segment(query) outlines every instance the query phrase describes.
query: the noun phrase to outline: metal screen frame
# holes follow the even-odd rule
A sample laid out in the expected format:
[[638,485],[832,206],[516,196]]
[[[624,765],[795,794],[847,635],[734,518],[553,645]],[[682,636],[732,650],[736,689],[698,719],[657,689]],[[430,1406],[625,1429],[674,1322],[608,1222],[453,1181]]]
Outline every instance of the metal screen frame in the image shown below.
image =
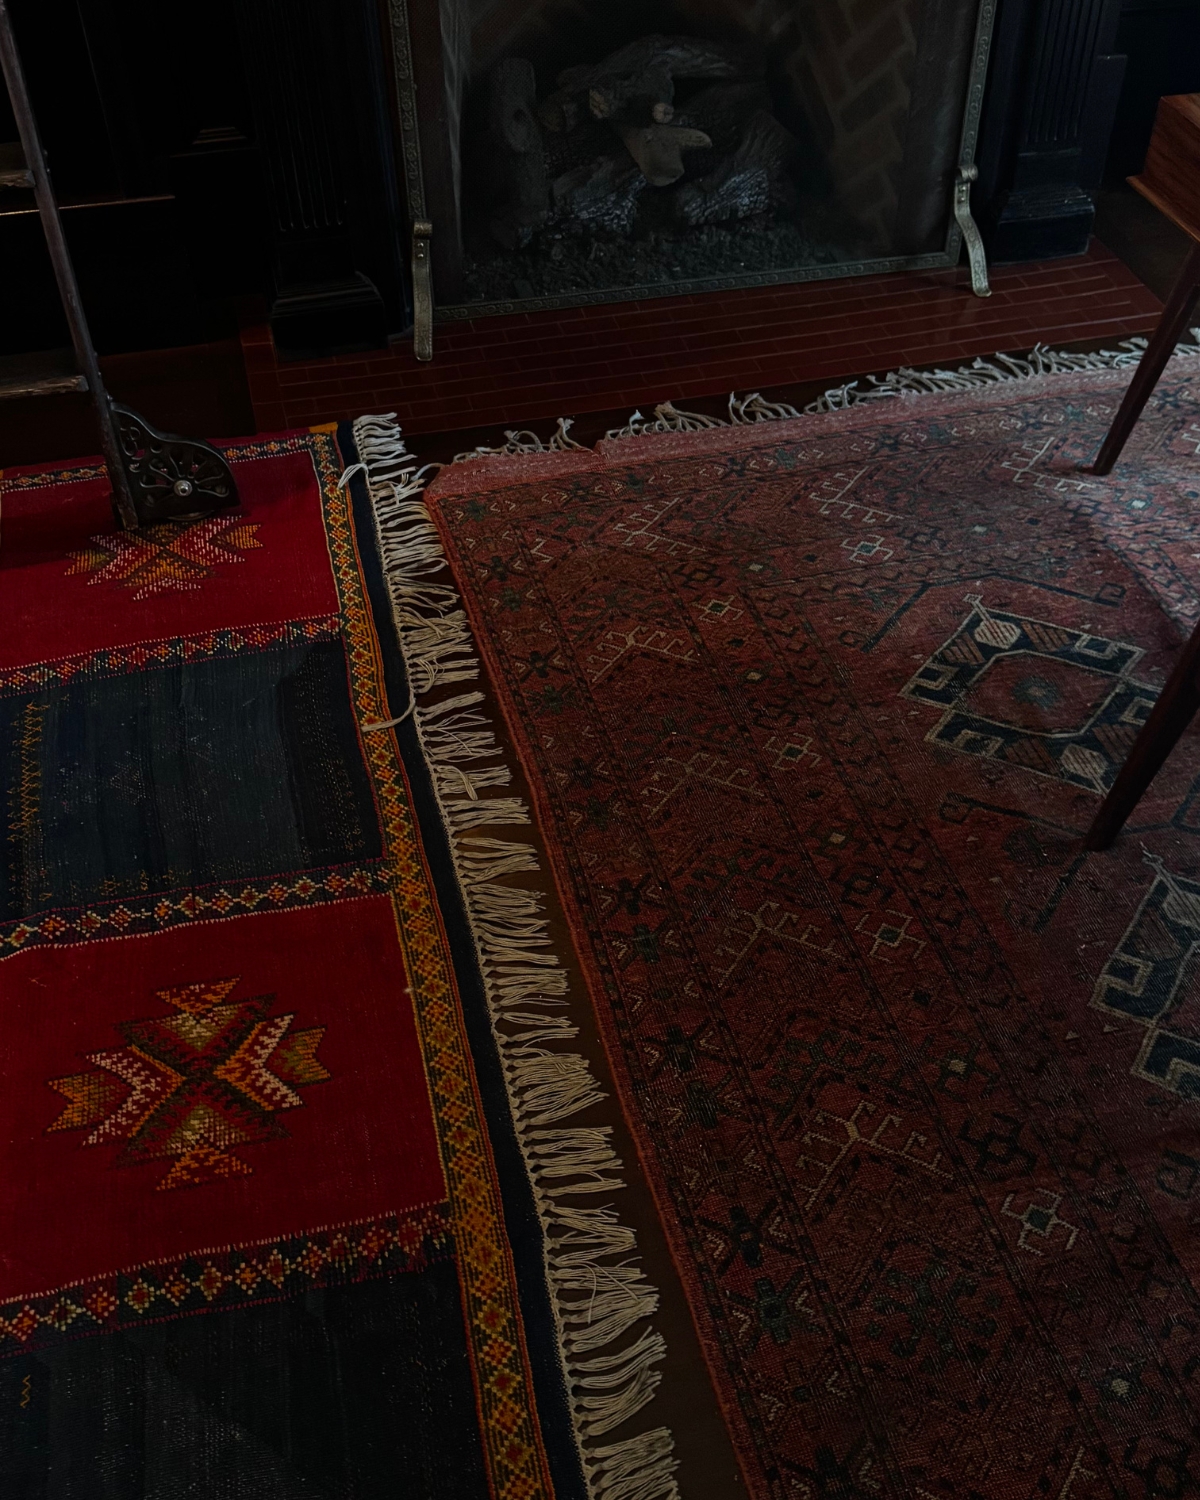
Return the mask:
[[[820,265],[569,292],[523,298],[458,303],[435,307],[435,323],[529,312],[699,294],[718,291],[791,284],[906,271],[949,268],[958,265],[964,236],[953,210],[953,187],[946,203],[947,229],[943,249],[917,255],[880,257]],[[407,0],[389,0],[396,61],[395,78],[406,183],[412,217],[424,218],[425,199],[419,143],[416,90],[411,62]],[[979,0],[957,162],[958,175],[973,168],[998,0]]]

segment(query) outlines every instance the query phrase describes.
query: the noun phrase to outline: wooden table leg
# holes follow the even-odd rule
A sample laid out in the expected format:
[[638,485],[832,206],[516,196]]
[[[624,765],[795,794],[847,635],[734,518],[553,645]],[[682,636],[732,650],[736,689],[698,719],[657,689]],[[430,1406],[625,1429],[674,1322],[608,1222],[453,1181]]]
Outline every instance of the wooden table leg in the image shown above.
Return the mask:
[[1085,837],[1085,849],[1102,850],[1110,846],[1139,800],[1200,707],[1200,689],[1197,685],[1197,675],[1200,668],[1200,628],[1199,624],[1190,637]]
[[1141,359],[1092,469],[1097,476],[1110,473],[1190,318],[1200,297],[1200,244],[1193,243],[1180,271],[1156,329]]

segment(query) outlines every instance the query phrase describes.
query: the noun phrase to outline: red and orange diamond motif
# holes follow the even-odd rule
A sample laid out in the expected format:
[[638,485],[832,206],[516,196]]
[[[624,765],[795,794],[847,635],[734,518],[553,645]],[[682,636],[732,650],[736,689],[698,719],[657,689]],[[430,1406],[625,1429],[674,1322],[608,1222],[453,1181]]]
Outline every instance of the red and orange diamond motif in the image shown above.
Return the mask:
[[127,1294],[125,1301],[137,1312],[142,1314],[152,1303],[154,1299],[154,1290],[140,1277]]
[[98,1321],[104,1321],[119,1305],[117,1298],[105,1288],[100,1288],[90,1294],[85,1300],[85,1306]]
[[92,537],[88,549],[71,553],[73,564],[68,573],[93,573],[92,584],[111,582],[133,590],[135,600],[165,591],[198,589],[218,566],[244,561],[240,553],[263,546],[256,538],[258,527],[234,516],[187,523],[160,523],[132,532],[114,532]]
[[261,1278],[258,1270],[254,1263],[247,1261],[242,1263],[234,1273],[233,1278],[242,1289],[248,1293],[252,1292]]
[[288,1137],[276,1115],[304,1104],[297,1090],[330,1077],[315,1055],[325,1028],[290,1031],[294,1014],[269,1016],[274,994],[227,1000],[239,981],[236,976],[155,992],[176,1014],[124,1022],[118,1028],[128,1044],[123,1048],[88,1055],[98,1069],[48,1081],[69,1103],[48,1129],[54,1131],[89,1129],[84,1146],[124,1141],[117,1166],[175,1158],[157,1189],[172,1189],[253,1172],[234,1148]]
[[26,1305],[18,1315],[8,1323],[8,1329],[19,1341],[24,1342],[36,1329],[39,1321],[32,1308]]

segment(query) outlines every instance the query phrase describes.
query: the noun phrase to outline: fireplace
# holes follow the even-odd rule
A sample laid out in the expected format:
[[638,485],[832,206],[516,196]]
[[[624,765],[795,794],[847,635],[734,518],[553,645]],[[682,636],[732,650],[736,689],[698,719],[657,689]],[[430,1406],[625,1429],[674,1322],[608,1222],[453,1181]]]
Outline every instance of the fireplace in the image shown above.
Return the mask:
[[995,0],[604,0],[390,0],[399,117],[412,216],[431,221],[434,293],[443,318],[955,263],[962,239],[953,211],[954,184],[973,154]]

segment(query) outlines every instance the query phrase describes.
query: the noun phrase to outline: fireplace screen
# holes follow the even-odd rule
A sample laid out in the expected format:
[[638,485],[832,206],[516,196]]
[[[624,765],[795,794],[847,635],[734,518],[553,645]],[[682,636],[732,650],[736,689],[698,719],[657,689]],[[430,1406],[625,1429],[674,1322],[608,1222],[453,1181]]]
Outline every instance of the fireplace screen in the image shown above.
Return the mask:
[[[432,212],[441,313],[466,316],[521,307],[566,305],[951,263],[959,258],[960,232],[951,210],[955,179],[973,152],[994,0],[512,0],[437,0],[446,101],[436,127],[446,133],[440,213]],[[418,120],[428,164],[430,123],[404,94],[400,67],[402,119]]]

